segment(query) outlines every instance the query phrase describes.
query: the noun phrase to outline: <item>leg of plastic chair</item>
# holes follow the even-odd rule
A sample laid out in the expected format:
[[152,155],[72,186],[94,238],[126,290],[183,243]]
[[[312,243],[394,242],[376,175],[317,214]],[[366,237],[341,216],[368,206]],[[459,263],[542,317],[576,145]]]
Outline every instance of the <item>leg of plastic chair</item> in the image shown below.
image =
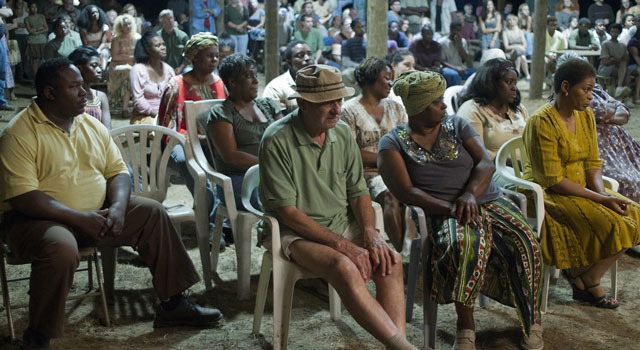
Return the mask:
[[558,269],[554,267],[552,273],[553,271],[553,278],[557,280],[558,279],[560,278],[560,271],[561,273],[560,269]]
[[421,256],[421,246],[422,242],[420,236],[412,241],[411,245],[410,254],[410,260],[407,281],[406,314],[406,321],[408,322],[412,321],[413,307],[416,287],[420,260]]
[[5,257],[2,253],[0,264],[0,276],[2,287],[3,297],[3,301],[7,316],[7,320],[9,327],[10,334],[11,340],[16,340],[11,308],[10,296],[8,288],[5,263]]
[[544,268],[543,284],[542,287],[543,288],[542,293],[542,297],[540,309],[541,313],[546,313],[547,309],[548,300],[549,288],[551,272],[552,266],[545,265]]
[[219,242],[220,242],[222,235],[222,230],[223,220],[224,216],[220,214],[216,214],[213,240],[211,246],[210,260],[211,268],[212,273],[216,273],[217,270],[218,258],[220,250]]
[[[211,258],[210,254],[211,251],[209,243],[209,229],[208,220],[203,220],[198,218],[196,221],[196,229],[197,241],[200,254],[203,271],[203,280],[205,285],[205,289],[208,291],[213,289],[212,282],[212,275]],[[213,244],[212,246],[219,248],[219,244]]]
[[114,301],[114,286],[115,274],[117,258],[117,248],[107,247],[100,247],[99,250],[102,257],[102,263],[104,279],[103,280],[104,289],[105,289],[106,298],[110,303]]
[[93,289],[93,272],[91,269],[91,256],[89,256],[89,257],[87,260],[87,272],[89,275],[89,277],[87,277],[89,280],[89,291],[92,291]]
[[260,332],[261,325],[261,321],[264,311],[268,290],[269,282],[271,274],[272,266],[272,259],[269,252],[265,252],[263,256],[261,270],[257,292],[256,299],[256,304],[254,310],[253,324],[253,328],[252,332],[256,334]]
[[611,294],[613,299],[617,301],[617,294],[618,290],[617,285],[617,259],[611,266],[610,270],[611,286]]
[[92,256],[95,261],[96,276],[100,293],[101,303],[102,303],[103,311],[105,319],[105,326],[110,328],[110,320],[109,313],[106,300],[105,290],[101,273],[100,258],[96,249],[92,255]]
[[280,269],[276,268],[274,270],[273,297],[274,301],[273,312],[273,346],[274,350],[285,350],[287,347],[288,332],[291,313],[294,289],[297,278],[295,269],[283,264]]
[[238,215],[237,224],[237,230],[233,232],[236,247],[237,263],[237,294],[239,300],[245,300],[249,299],[250,295],[251,253],[251,231],[253,224],[257,222],[254,215],[242,213]]
[[479,304],[481,308],[488,308],[490,305],[490,299],[486,296],[483,294],[479,294]]
[[429,288],[427,278],[423,278],[423,306],[424,338],[424,344],[430,348],[435,350],[435,344],[437,324],[437,310],[438,306],[435,302],[431,300]]
[[336,321],[340,319],[341,315],[341,301],[340,297],[337,292],[332,286],[331,284],[328,285],[329,293],[330,313],[330,317],[332,321]]

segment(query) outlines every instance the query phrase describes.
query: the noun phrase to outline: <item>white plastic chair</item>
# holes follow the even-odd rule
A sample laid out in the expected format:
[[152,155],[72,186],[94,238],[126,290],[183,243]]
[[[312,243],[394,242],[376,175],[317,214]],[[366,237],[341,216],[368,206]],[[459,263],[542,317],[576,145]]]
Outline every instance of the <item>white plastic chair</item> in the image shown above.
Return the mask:
[[455,85],[457,86],[452,86],[446,89],[443,96],[443,100],[447,107],[446,112],[448,115],[452,115],[456,113],[458,109],[457,104],[455,100],[456,95],[463,89],[463,85]]
[[[495,161],[496,173],[503,179],[512,185],[514,190],[519,188],[531,190],[534,196],[535,212],[535,216],[527,219],[536,232],[539,240],[543,221],[545,216],[543,191],[540,185],[522,178],[523,171],[523,167],[530,162],[529,158],[525,150],[522,137],[518,136],[508,141],[499,148]],[[558,271],[552,266],[545,264],[542,297],[540,309],[543,314],[547,310],[550,276],[553,271],[554,277],[558,279]],[[612,297],[617,300],[617,261],[610,267]],[[609,177],[603,176],[605,187],[617,192],[619,185],[617,181]],[[509,158],[511,161],[511,166],[506,165]]]
[[[211,247],[211,271],[216,272],[220,249],[219,244],[222,234],[223,218],[227,216],[230,220],[236,249],[237,263],[237,293],[240,300],[250,299],[251,246],[251,231],[253,226],[259,219],[249,212],[237,210],[231,180],[228,176],[215,171],[206,158],[200,142],[191,142],[191,140],[198,140],[198,125],[207,136],[207,140],[210,150],[213,150],[213,144],[207,132],[207,122],[211,108],[216,104],[225,101],[217,98],[217,100],[185,101],[184,114],[186,121],[189,140],[187,141],[195,159],[213,185],[218,185],[223,188],[225,203],[219,203],[216,213],[213,243]],[[202,198],[202,203],[197,204],[207,208],[206,198]]]
[[[260,332],[262,316],[264,311],[271,271],[273,270],[273,313],[273,349],[287,349],[288,332],[295,282],[300,279],[316,278],[317,276],[291,261],[286,257],[282,251],[279,226],[277,219],[271,216],[265,215],[259,208],[254,208],[250,202],[252,191],[259,186],[259,168],[256,164],[246,172],[243,183],[242,192],[242,201],[247,210],[262,219],[264,223],[270,226],[271,232],[271,250],[264,251],[254,313],[253,331],[254,335]],[[341,313],[340,297],[333,287],[329,284],[330,315],[332,320],[339,320]],[[374,202],[373,206],[376,219],[376,229],[380,232],[384,231],[383,227],[382,210],[379,204]]]
[[[161,126],[145,124],[137,124],[120,127],[112,130],[111,134],[125,162],[131,167],[133,183],[133,194],[160,201],[167,210],[169,216],[179,232],[179,223],[186,221],[195,221],[197,238],[203,268],[204,282],[207,289],[212,289],[209,250],[208,217],[207,205],[200,205],[206,192],[206,177],[204,172],[193,157],[190,147],[186,147],[185,137],[173,130]],[[188,169],[194,180],[194,208],[189,208],[183,205],[167,203],[165,200],[169,183],[167,177],[167,166],[171,152],[176,145],[181,145],[184,149]],[[105,286],[109,287],[106,295],[111,296],[115,271],[115,249],[102,249],[105,279]],[[161,145],[161,139],[167,135],[167,144],[163,151]]]

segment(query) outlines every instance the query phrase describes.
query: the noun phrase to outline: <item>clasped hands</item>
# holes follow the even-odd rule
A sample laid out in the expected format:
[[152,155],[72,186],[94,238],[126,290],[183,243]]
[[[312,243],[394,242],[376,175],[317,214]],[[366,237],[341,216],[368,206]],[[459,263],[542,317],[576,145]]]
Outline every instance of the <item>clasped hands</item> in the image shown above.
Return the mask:
[[459,224],[467,225],[470,224],[474,226],[482,226],[482,220],[480,214],[480,210],[478,206],[475,198],[470,192],[465,192],[461,195],[452,203],[450,211],[450,216],[456,219]]
[[363,247],[361,247],[352,242],[345,240],[345,244],[340,245],[337,250],[348,257],[356,266],[361,276],[365,282],[371,279],[374,273],[379,270],[382,277],[386,276],[391,272],[392,266],[399,262],[397,256],[383,239],[376,233],[372,235],[365,235]]
[[108,208],[80,213],[75,220],[73,227],[82,235],[87,238],[93,240],[97,240],[106,236],[117,236],[122,232],[124,224],[125,210],[121,205],[114,203]]

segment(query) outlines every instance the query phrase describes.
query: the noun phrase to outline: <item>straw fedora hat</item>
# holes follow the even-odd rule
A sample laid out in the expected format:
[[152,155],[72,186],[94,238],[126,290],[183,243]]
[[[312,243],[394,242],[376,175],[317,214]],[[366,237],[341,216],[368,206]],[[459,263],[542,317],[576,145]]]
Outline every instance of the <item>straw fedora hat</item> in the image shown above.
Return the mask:
[[354,89],[350,87],[346,87],[342,79],[340,71],[337,68],[327,65],[318,64],[305,67],[301,69],[297,72],[295,81],[296,85],[296,93],[290,96],[289,99],[300,98],[313,103],[321,103],[340,99],[354,95]]

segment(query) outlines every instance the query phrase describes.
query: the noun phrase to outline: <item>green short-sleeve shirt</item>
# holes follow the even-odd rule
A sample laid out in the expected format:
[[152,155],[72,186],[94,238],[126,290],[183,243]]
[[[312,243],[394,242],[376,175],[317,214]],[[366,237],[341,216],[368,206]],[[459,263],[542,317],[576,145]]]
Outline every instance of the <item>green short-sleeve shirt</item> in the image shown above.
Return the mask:
[[[269,125],[274,122],[275,118],[280,114],[280,109],[273,100],[266,98],[256,98],[254,101],[259,110],[265,115],[268,121],[261,123],[256,123],[246,120],[238,111],[229,99],[225,100],[222,104],[218,104],[212,107],[209,119],[209,123],[220,121],[230,123],[232,126],[238,151],[248,153],[257,156],[262,136]],[[214,165],[217,171],[227,175],[244,175],[245,169],[239,169],[230,164],[224,162],[219,153],[214,150],[213,155]]]
[[301,30],[296,31],[294,34],[294,40],[300,40],[305,41],[309,46],[311,50],[314,54],[319,50],[324,50],[324,40],[320,31],[315,28],[311,28],[310,32],[305,32]]
[[297,109],[295,111],[273,124],[266,130],[261,143],[259,156],[260,168],[260,181],[259,194],[266,214],[275,216],[275,208],[293,205],[314,220],[336,234],[342,234],[353,219],[353,215],[349,209],[348,199],[370,194],[363,176],[363,167],[358,147],[347,124],[340,120],[335,128],[328,130],[324,146],[320,147],[308,134],[304,128]]

